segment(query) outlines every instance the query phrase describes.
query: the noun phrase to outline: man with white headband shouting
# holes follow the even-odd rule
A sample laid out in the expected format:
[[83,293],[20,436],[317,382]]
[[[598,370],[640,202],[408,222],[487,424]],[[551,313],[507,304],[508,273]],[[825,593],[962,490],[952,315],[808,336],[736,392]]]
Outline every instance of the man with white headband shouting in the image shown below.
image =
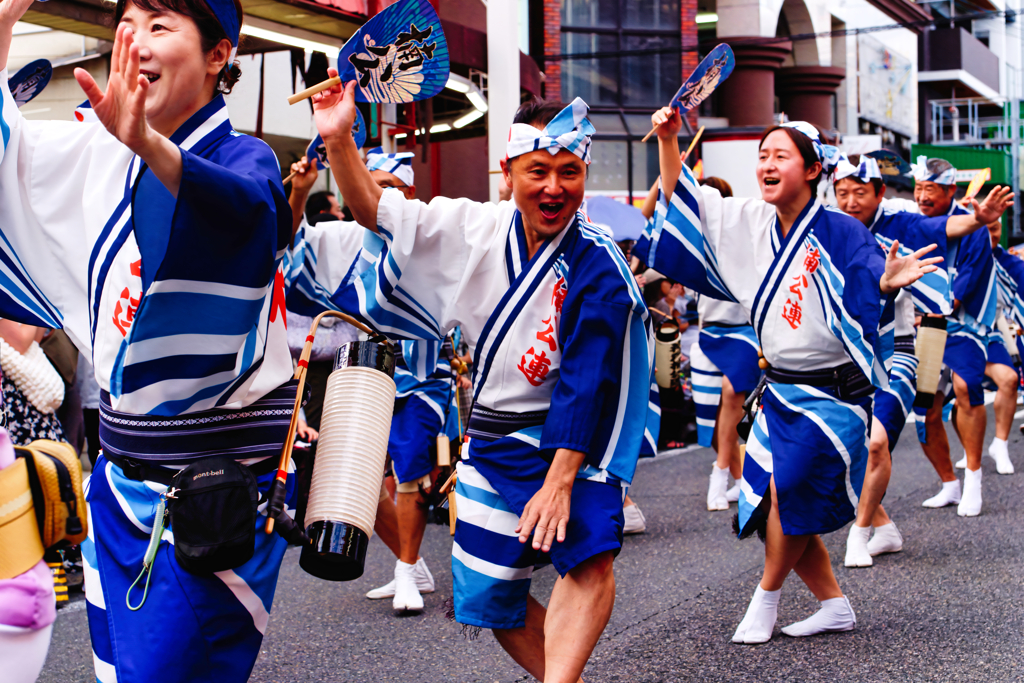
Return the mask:
[[[515,201],[496,204],[438,198],[426,204],[378,187],[361,161],[350,131],[355,114],[355,82],[314,96],[314,114],[341,192],[358,223],[372,227],[386,241],[380,257],[352,286],[358,296],[348,296],[344,287],[333,298],[390,336],[437,339],[457,324],[476,345],[473,412],[470,420],[468,457],[458,465],[457,522],[452,562],[456,621],[493,630],[502,647],[532,675],[545,682],[576,682],[610,617],[615,594],[613,559],[621,547],[623,494],[633,475],[646,423],[651,367],[648,314],[639,289],[611,236],[588,223],[581,212],[592,132],[587,105],[579,98],[568,106],[547,102],[529,102],[516,113],[502,169]],[[534,566],[551,562],[559,573],[547,610],[528,593]]]

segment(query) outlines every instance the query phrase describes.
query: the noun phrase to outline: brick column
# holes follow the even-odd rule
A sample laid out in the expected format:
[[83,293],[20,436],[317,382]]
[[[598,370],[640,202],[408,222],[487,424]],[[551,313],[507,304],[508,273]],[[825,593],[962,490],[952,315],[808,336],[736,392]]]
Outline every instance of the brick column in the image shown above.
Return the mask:
[[[680,85],[692,73],[699,63],[699,54],[697,50],[698,40],[698,31],[696,21],[696,17],[698,6],[698,0],[680,0],[681,12],[681,37],[682,57]],[[692,110],[686,116],[695,132],[697,128],[697,110]]]
[[[562,53],[561,26],[562,0],[544,0],[543,8],[544,28],[544,54],[554,56]],[[545,59],[542,67],[545,77],[542,91],[544,99],[561,101],[561,60],[555,59]]]

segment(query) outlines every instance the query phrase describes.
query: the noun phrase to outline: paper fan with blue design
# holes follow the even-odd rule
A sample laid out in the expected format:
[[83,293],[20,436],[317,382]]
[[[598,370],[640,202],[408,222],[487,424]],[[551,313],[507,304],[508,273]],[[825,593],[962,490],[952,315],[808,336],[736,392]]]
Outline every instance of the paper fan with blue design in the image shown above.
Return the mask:
[[735,67],[735,57],[730,47],[726,44],[719,44],[706,56],[676,93],[670,104],[672,108],[684,111],[692,110],[705,100],[716,88],[730,76]]
[[905,175],[911,172],[912,168],[910,164],[895,152],[885,149],[868,152],[865,156],[875,159],[878,164],[880,172],[883,176],[892,176]]
[[8,85],[16,103],[19,108],[33,99],[45,88],[50,81],[53,70],[50,62],[44,58],[29,63],[8,79]]
[[400,0],[374,16],[355,33],[341,49],[338,60],[338,70],[343,82],[357,80],[356,100],[366,102],[391,103],[406,103],[433,97],[445,87],[450,75],[448,46],[438,16],[428,0]]

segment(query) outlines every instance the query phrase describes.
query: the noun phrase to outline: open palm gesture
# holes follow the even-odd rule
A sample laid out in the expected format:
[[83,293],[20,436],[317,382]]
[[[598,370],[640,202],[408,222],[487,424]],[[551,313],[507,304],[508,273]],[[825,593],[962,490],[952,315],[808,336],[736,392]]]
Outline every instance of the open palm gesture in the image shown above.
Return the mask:
[[146,120],[145,108],[149,82],[145,77],[140,75],[139,47],[135,43],[132,29],[120,24],[116,32],[111,61],[111,70],[105,93],[101,90],[89,73],[81,68],[75,69],[75,77],[87,96],[98,119],[110,133],[134,152],[140,153],[152,132]]
[[923,256],[937,248],[936,243],[918,250],[907,256],[899,256],[899,242],[895,240],[886,254],[885,271],[880,280],[880,286],[881,292],[887,294],[914,283],[926,274],[937,270],[936,264],[942,261],[943,257],[936,257],[921,260]]

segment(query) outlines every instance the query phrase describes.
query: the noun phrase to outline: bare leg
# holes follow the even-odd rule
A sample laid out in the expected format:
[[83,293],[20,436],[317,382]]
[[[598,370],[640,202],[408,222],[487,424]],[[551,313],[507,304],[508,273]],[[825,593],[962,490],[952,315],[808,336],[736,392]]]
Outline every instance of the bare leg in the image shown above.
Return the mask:
[[745,398],[745,394],[735,392],[727,377],[723,377],[722,395],[717,417],[715,433],[717,440],[717,465],[719,469],[730,469],[734,479],[740,479],[742,475],[742,461],[738,438],[737,426],[743,417],[743,405]]
[[804,537],[808,539],[804,552],[794,566],[794,570],[819,601],[835,598],[842,597],[842,592],[835,578],[824,543],[818,535]]
[[[972,471],[980,469],[983,445],[987,419],[985,405],[975,406],[970,406],[968,389],[966,382],[954,373],[953,379],[957,402],[957,430],[963,445],[967,459],[967,468]],[[952,469],[950,462],[950,474]]]
[[986,366],[986,374],[997,384],[997,393],[994,403],[995,425],[995,437],[1006,442],[1010,432],[1016,407],[1017,387],[1018,378],[1016,372],[1006,365],[989,363]]
[[537,680],[543,681],[545,673],[544,644],[544,627],[547,610],[531,595],[527,598],[527,606],[526,623],[524,627],[513,629],[494,629],[493,633],[496,639],[502,647],[514,660],[518,664]]
[[425,530],[427,519],[427,515],[422,495],[418,491],[414,493],[398,493],[397,517],[400,546],[399,559],[408,564],[415,564],[419,556],[419,551]]
[[873,527],[880,527],[888,524],[892,522],[891,518],[887,514],[883,506],[879,504],[872,518],[871,523]]
[[630,498],[628,494],[627,494],[624,499],[623,507],[627,507],[635,505],[635,502]]
[[518,629],[495,629],[493,633],[500,644],[516,662],[537,679],[546,683],[575,683],[581,680],[582,671],[609,619],[614,602],[615,586],[611,551],[593,557],[574,568],[564,577],[556,580],[548,611],[530,595],[527,604],[526,626]]
[[927,443],[921,445],[926,456],[943,482],[953,482],[956,478],[950,458],[949,444],[942,418],[944,396],[936,393],[934,405],[927,411],[925,421]]
[[868,450],[868,462],[858,506],[855,524],[859,527],[866,527],[872,523],[888,485],[891,474],[891,456],[889,451],[887,434],[878,420],[873,420]]
[[400,553],[400,547],[397,510],[394,501],[389,497],[383,497],[378,503],[374,531],[397,558]]
[[615,598],[615,583],[612,551],[607,551],[585,561],[557,580],[553,590],[545,623],[545,662],[544,683],[574,683],[580,680],[583,670],[610,618]]
[[770,485],[771,505],[767,522],[765,549],[765,566],[760,586],[764,591],[773,591],[781,589],[785,579],[805,552],[809,536],[788,536],[783,533],[777,502],[774,477],[771,478]]

